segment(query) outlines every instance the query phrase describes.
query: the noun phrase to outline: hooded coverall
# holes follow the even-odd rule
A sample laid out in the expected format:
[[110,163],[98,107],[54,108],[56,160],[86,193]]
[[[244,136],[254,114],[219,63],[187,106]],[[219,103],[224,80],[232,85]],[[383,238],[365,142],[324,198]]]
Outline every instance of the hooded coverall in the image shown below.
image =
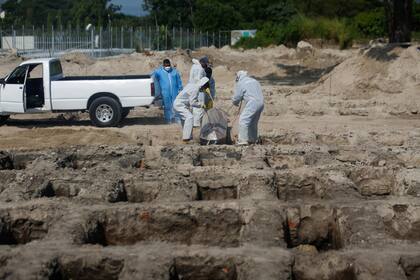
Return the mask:
[[203,68],[200,63],[197,59],[193,59],[192,61],[193,63],[192,67],[191,67],[189,79],[189,83],[196,83],[202,78],[206,76],[205,70]]
[[264,108],[264,99],[262,89],[260,83],[256,80],[248,76],[246,72],[240,71],[237,76],[238,80],[236,86],[235,93],[232,99],[233,105],[238,106],[243,101],[245,106],[240,116],[239,123],[239,136],[238,143],[243,144],[252,143],[256,143],[258,139],[258,123]]
[[193,115],[191,112],[191,108],[199,108],[203,105],[198,99],[199,91],[209,80],[205,77],[195,83],[189,83],[179,94],[176,99],[174,103],[174,110],[181,119],[183,127],[183,140],[192,140],[193,122],[194,122]]
[[216,92],[215,89],[215,81],[212,76],[212,68],[208,67],[202,70],[204,70],[204,76],[208,78],[209,79],[209,83],[204,90],[199,93],[199,101],[205,104],[204,108],[195,108],[193,109],[194,121],[194,127],[200,127],[201,125],[201,121],[204,115],[205,111],[211,109],[213,106],[213,101],[215,97]]
[[155,83],[156,88],[157,96],[161,95],[163,100],[164,114],[165,122],[170,123],[174,121],[173,103],[177,96],[179,92],[183,89],[182,82],[179,72],[175,68],[171,68],[171,70],[167,71],[162,67],[155,71],[152,75]]

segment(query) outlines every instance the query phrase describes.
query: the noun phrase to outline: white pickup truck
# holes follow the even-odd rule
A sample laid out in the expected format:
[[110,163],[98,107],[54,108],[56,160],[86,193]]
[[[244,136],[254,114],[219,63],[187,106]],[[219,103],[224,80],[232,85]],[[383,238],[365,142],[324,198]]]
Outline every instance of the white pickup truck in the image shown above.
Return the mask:
[[148,75],[130,76],[94,76],[64,77],[59,59],[36,59],[24,62],[20,65],[5,78],[0,80],[0,125],[5,123],[12,114],[30,114],[52,112],[56,113],[67,112],[89,112],[92,123],[99,127],[117,126],[129,113],[135,107],[148,107],[154,102],[154,87],[152,78]]

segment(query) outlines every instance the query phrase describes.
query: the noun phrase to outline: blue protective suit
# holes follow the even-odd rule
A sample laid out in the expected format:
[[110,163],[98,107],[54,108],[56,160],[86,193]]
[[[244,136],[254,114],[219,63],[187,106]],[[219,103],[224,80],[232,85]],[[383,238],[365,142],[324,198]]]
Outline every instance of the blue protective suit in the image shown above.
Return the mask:
[[156,93],[156,98],[162,98],[163,103],[164,113],[165,122],[169,123],[174,122],[173,104],[178,94],[183,88],[182,81],[179,72],[175,68],[171,68],[171,70],[167,71],[163,67],[157,68],[152,75],[154,80]]
[[256,80],[248,76],[246,72],[240,71],[237,75],[237,82],[234,97],[233,95],[232,101],[235,106],[239,106],[240,102],[244,102],[245,107],[240,116],[239,123],[239,136],[238,143],[243,144],[256,143],[258,139],[258,123],[264,108],[264,99],[262,89],[260,83]]

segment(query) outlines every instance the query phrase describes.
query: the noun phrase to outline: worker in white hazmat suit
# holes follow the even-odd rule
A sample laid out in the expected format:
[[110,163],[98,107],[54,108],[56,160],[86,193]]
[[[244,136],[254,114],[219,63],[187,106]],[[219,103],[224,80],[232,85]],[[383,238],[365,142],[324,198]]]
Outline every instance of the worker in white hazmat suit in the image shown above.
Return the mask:
[[239,135],[237,144],[242,145],[252,144],[258,142],[258,123],[264,108],[264,99],[262,89],[260,83],[256,80],[248,76],[247,71],[238,71],[236,78],[236,87],[234,95],[232,99],[233,105],[238,106],[243,103],[244,107],[239,120]]
[[[193,64],[190,71],[189,83],[194,83],[198,82],[201,78],[206,77],[206,73],[199,60],[195,59],[192,59]],[[192,110],[194,118],[194,127],[198,127],[200,126],[199,119],[200,112],[201,112],[201,108],[193,108]],[[203,102],[202,97],[199,93],[199,97],[198,97],[201,102]]]
[[203,107],[203,103],[199,101],[198,97],[200,91],[209,81],[208,77],[203,77],[197,82],[193,83],[189,83],[179,94],[176,99],[174,103],[174,110],[176,114],[181,120],[183,128],[183,139],[184,143],[188,143],[193,138],[192,136],[194,121],[193,115],[191,111],[192,108],[199,108]]
[[189,82],[190,83],[196,83],[202,78],[206,76],[205,70],[204,69],[201,65],[198,59],[192,59],[192,62],[193,64],[190,71]]

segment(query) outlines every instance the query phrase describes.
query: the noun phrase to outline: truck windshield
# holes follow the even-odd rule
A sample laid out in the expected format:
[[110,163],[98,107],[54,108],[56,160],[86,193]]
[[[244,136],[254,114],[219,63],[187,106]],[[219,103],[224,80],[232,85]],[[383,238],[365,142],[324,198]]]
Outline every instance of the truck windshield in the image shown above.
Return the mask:
[[62,69],[60,61],[56,60],[50,63],[50,76],[52,77],[60,75],[62,75]]

